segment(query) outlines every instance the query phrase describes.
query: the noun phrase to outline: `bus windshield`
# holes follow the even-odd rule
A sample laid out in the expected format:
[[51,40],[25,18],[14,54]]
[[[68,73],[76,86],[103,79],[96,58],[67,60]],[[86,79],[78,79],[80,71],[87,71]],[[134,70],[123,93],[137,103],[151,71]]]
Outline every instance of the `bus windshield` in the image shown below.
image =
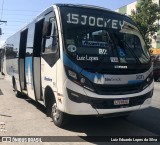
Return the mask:
[[87,61],[92,63],[95,62],[111,63],[130,64],[134,64],[138,63],[140,64],[144,64],[149,62],[150,58],[146,45],[140,33],[134,23],[127,17],[114,13],[98,10],[91,9],[81,8],[61,7],[61,14],[63,30],[64,40],[66,53],[72,58],[79,62],[83,63]]

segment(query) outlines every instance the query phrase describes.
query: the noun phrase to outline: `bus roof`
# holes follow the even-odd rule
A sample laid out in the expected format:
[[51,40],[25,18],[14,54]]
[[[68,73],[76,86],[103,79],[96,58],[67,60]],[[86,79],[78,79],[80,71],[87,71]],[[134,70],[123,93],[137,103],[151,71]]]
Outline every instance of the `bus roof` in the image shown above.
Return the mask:
[[105,11],[107,11],[111,13],[115,13],[115,14],[123,16],[129,18],[131,21],[131,18],[125,15],[111,10],[106,8],[93,5],[79,4],[64,4],[56,3],[58,4],[54,4],[44,10],[38,14],[37,15],[32,21],[27,24],[23,25],[25,26],[23,27],[18,31],[14,33],[8,38],[5,40],[9,39],[9,38],[17,33],[22,31],[27,28],[30,24],[30,23],[34,23],[33,22],[38,20],[36,19],[39,19],[43,16],[47,14],[45,13],[48,13],[53,10],[54,5],[55,6],[60,7],[68,6],[66,7],[71,7],[84,8],[95,9]]
[[106,11],[117,14],[128,17],[128,16],[125,15],[112,10],[102,7],[93,5],[81,4],[53,4],[59,7],[67,6],[70,7],[85,8],[95,9],[100,10]]

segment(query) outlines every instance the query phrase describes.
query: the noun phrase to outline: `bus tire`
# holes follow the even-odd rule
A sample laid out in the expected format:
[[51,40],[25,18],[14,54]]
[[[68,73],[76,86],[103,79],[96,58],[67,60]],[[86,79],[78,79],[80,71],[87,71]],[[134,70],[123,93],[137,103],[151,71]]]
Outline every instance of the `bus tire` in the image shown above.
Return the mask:
[[70,119],[70,115],[63,112],[59,110],[56,103],[54,103],[52,107],[52,112],[51,116],[53,121],[55,125],[59,127],[63,127],[68,123]]
[[44,94],[45,100],[45,104],[47,111],[46,109],[47,112],[46,113],[47,117],[51,117],[52,107],[54,100],[55,100],[53,92],[51,88],[50,87],[46,87],[45,92],[45,96]]
[[16,97],[21,97],[21,93],[17,90],[17,85],[14,77],[12,77],[12,81],[13,87]]
[[61,127],[62,127],[67,124],[69,119],[69,115],[68,115],[64,113],[59,110],[58,110],[54,94],[51,88],[49,87],[47,87],[45,93],[45,103],[47,110],[47,116],[52,118],[53,121],[56,126]]
[[17,91],[17,87],[16,82],[14,77],[12,77],[12,82],[14,91]]

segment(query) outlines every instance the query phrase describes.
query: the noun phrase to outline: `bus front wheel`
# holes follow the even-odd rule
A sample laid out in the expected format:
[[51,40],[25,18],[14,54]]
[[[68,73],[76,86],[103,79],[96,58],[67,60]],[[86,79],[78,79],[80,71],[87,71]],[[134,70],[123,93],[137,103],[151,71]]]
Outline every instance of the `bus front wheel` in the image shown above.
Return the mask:
[[69,115],[61,111],[57,108],[57,104],[55,102],[52,107],[52,112],[51,116],[55,125],[59,127],[62,127],[68,123],[69,119]]

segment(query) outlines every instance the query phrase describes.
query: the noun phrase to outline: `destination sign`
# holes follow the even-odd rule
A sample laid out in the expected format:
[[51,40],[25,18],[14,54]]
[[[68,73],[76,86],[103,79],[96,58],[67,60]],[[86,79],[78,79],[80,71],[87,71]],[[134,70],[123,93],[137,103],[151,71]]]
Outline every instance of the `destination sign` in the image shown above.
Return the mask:
[[118,29],[122,29],[124,25],[124,21],[122,20],[107,18],[98,17],[94,16],[84,15],[73,13],[69,13],[65,16],[67,16],[66,22],[69,24],[82,25],[86,25],[94,27],[107,28]]

